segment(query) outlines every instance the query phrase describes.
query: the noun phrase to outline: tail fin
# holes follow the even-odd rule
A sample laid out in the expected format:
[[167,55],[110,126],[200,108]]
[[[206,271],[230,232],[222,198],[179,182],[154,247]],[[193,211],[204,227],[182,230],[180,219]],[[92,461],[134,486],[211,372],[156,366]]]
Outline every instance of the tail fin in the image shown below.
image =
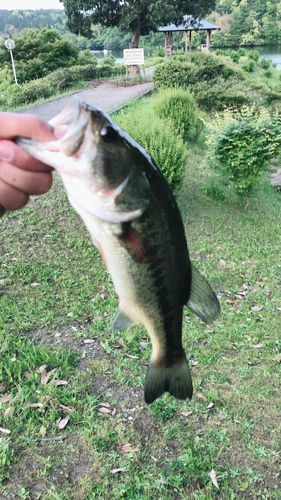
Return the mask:
[[183,399],[192,398],[193,390],[191,374],[189,368],[187,359],[186,359],[185,355],[180,364],[175,364],[171,367],[166,368],[158,367],[151,360],[147,371],[144,388],[144,399],[147,404],[151,403],[167,391],[173,396],[178,399]]

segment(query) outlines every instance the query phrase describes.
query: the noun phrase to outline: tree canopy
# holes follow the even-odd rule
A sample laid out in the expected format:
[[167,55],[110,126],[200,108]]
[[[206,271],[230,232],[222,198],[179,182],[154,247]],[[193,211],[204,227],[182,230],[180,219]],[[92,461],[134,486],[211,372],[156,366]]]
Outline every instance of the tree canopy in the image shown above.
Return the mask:
[[182,23],[184,15],[190,15],[196,18],[201,18],[212,11],[216,5],[216,0],[201,0],[197,3],[192,0],[175,0],[171,2],[170,0],[63,0],[66,15],[68,19],[67,25],[73,33],[82,35],[89,38],[92,37],[92,25],[99,23],[105,27],[118,27],[122,30],[127,30],[133,33],[131,47],[138,47],[139,37],[147,34],[151,31],[155,31],[158,27],[172,22],[178,24]]

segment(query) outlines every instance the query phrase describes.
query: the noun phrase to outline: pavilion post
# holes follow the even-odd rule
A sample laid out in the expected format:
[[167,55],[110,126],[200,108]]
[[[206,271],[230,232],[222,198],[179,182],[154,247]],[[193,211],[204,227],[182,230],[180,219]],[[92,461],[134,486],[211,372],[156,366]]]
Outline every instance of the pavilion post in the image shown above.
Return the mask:
[[165,32],[165,57],[167,57],[167,32]]
[[191,53],[191,40],[192,32],[190,29],[189,34],[189,50]]
[[187,55],[187,49],[188,37],[188,33],[189,32],[185,31],[185,52]]
[[207,31],[207,52],[210,52],[211,38],[211,31],[209,28]]

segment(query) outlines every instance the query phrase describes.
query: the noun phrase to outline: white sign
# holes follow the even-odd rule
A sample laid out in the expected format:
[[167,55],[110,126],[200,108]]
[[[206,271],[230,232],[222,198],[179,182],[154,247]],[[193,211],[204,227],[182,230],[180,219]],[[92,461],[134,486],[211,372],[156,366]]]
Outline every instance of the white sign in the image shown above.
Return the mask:
[[123,50],[124,60],[124,65],[144,65],[144,50],[143,48],[140,48],[136,49],[125,49]]

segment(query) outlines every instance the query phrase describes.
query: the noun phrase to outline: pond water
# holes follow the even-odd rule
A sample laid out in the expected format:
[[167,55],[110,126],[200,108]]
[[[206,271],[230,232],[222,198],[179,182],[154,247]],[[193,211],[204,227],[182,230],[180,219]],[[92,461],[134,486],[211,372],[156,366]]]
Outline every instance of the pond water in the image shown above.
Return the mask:
[[[281,70],[281,45],[279,46],[268,46],[247,48],[246,51],[247,52],[254,49],[259,51],[260,55],[260,60],[262,57],[272,59],[272,63],[276,63],[278,70]],[[91,51],[96,56],[98,60],[100,60],[107,56],[111,54],[115,57],[117,63],[123,63],[123,49],[116,50],[102,51]],[[145,48],[144,51],[146,57],[152,53],[153,49]],[[233,49],[238,50],[239,47],[236,47]],[[215,48],[211,50],[215,52]]]

